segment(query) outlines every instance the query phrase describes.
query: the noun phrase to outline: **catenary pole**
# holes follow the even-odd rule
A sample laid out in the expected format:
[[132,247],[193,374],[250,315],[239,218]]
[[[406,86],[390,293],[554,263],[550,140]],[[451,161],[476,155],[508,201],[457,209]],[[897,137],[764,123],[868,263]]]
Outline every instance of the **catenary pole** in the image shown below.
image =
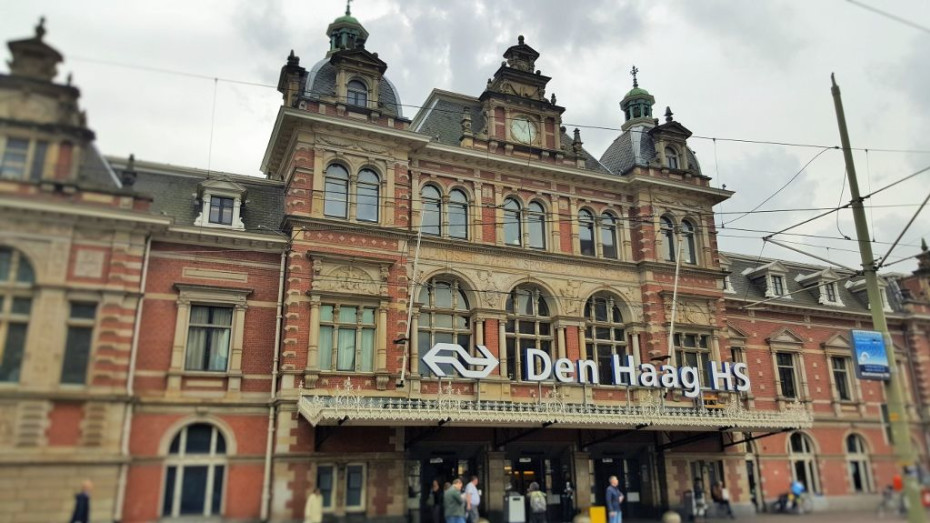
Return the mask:
[[859,190],[840,92],[834,77],[831,73],[832,92],[851,195],[851,204],[855,225],[874,329],[883,335],[891,378],[885,382],[885,393],[893,439],[893,444],[897,465],[901,468],[909,510],[908,509],[908,523],[926,523],[926,514],[921,503],[916,474],[916,460],[911,443],[909,424],[904,405],[891,337],[888,330],[878,284],[876,264],[872,250],[867,220]]

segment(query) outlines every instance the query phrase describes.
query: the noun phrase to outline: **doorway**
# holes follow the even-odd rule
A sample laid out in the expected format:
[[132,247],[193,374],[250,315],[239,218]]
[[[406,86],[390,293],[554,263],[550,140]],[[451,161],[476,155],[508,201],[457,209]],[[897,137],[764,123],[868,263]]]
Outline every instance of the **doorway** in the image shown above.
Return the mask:
[[624,517],[642,517],[647,515],[643,509],[641,495],[642,495],[643,475],[639,458],[620,456],[604,456],[594,460],[594,485],[593,483],[595,505],[606,506],[606,492],[610,476],[617,476],[620,490],[624,495],[624,500],[621,504]]

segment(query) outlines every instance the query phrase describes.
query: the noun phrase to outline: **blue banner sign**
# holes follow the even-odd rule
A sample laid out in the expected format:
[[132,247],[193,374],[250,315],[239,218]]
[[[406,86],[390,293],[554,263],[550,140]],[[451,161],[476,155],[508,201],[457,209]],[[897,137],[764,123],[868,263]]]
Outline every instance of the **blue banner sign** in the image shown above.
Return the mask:
[[876,331],[852,330],[851,334],[854,348],[854,353],[856,364],[856,374],[860,379],[879,380],[890,380],[890,375],[884,339],[881,333]]

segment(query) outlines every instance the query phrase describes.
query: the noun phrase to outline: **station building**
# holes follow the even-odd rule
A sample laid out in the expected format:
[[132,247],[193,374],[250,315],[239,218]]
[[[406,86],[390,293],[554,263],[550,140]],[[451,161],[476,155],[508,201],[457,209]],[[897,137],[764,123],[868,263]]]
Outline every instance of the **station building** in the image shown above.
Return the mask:
[[[616,113],[623,130],[600,157],[585,150],[580,131],[565,128],[540,55],[522,36],[503,52],[504,63],[469,94],[434,89],[417,114],[406,116],[399,92],[385,75],[388,64],[367,48],[368,31],[348,12],[328,26],[322,58],[307,70],[292,51],[277,82],[282,102],[267,145],[260,178],[102,156],[95,148],[73,86],[53,83],[60,54],[45,43],[41,24],[34,38],[11,42],[11,73],[0,78],[0,144],[0,349],[0,410],[0,481],[9,486],[0,513],[44,520],[66,517],[81,478],[95,479],[94,518],[128,521],[193,518],[220,521],[302,521],[306,496],[321,488],[328,521],[403,521],[425,515],[425,495],[433,481],[475,475],[483,492],[481,513],[501,522],[507,494],[537,481],[548,495],[551,518],[602,504],[607,477],[619,476],[628,516],[648,517],[679,505],[696,483],[726,482],[735,510],[751,515],[800,479],[831,508],[871,507],[895,472],[881,383],[855,379],[849,330],[871,327],[863,285],[854,272],[718,251],[712,208],[733,193],[713,187],[687,143],[691,133],[668,109],[656,119],[654,97],[634,78]],[[930,255],[925,248],[916,273],[885,277],[886,308],[907,396],[914,441],[925,465],[930,394]],[[613,382],[619,363],[696,369],[698,389]],[[748,391],[713,378],[707,363],[746,370]],[[546,362],[553,364],[553,376],[530,380]]]

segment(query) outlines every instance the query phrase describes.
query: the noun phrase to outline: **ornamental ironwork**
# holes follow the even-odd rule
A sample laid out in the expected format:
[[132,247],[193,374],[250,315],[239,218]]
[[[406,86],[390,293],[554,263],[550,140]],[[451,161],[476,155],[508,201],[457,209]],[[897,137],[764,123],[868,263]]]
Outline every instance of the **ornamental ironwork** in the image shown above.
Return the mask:
[[406,423],[422,424],[450,423],[499,426],[514,425],[558,424],[571,427],[606,428],[642,425],[659,428],[758,430],[800,429],[812,427],[812,413],[799,402],[787,403],[782,411],[749,410],[735,397],[725,404],[711,407],[700,405],[690,407],[664,403],[657,392],[645,391],[638,402],[626,404],[590,402],[580,403],[568,402],[562,393],[555,387],[536,400],[528,401],[480,400],[456,388],[451,383],[443,385],[436,396],[414,398],[365,396],[350,382],[338,384],[331,394],[309,394],[303,389],[298,405],[300,413],[313,425],[350,421],[359,423],[386,424]]

